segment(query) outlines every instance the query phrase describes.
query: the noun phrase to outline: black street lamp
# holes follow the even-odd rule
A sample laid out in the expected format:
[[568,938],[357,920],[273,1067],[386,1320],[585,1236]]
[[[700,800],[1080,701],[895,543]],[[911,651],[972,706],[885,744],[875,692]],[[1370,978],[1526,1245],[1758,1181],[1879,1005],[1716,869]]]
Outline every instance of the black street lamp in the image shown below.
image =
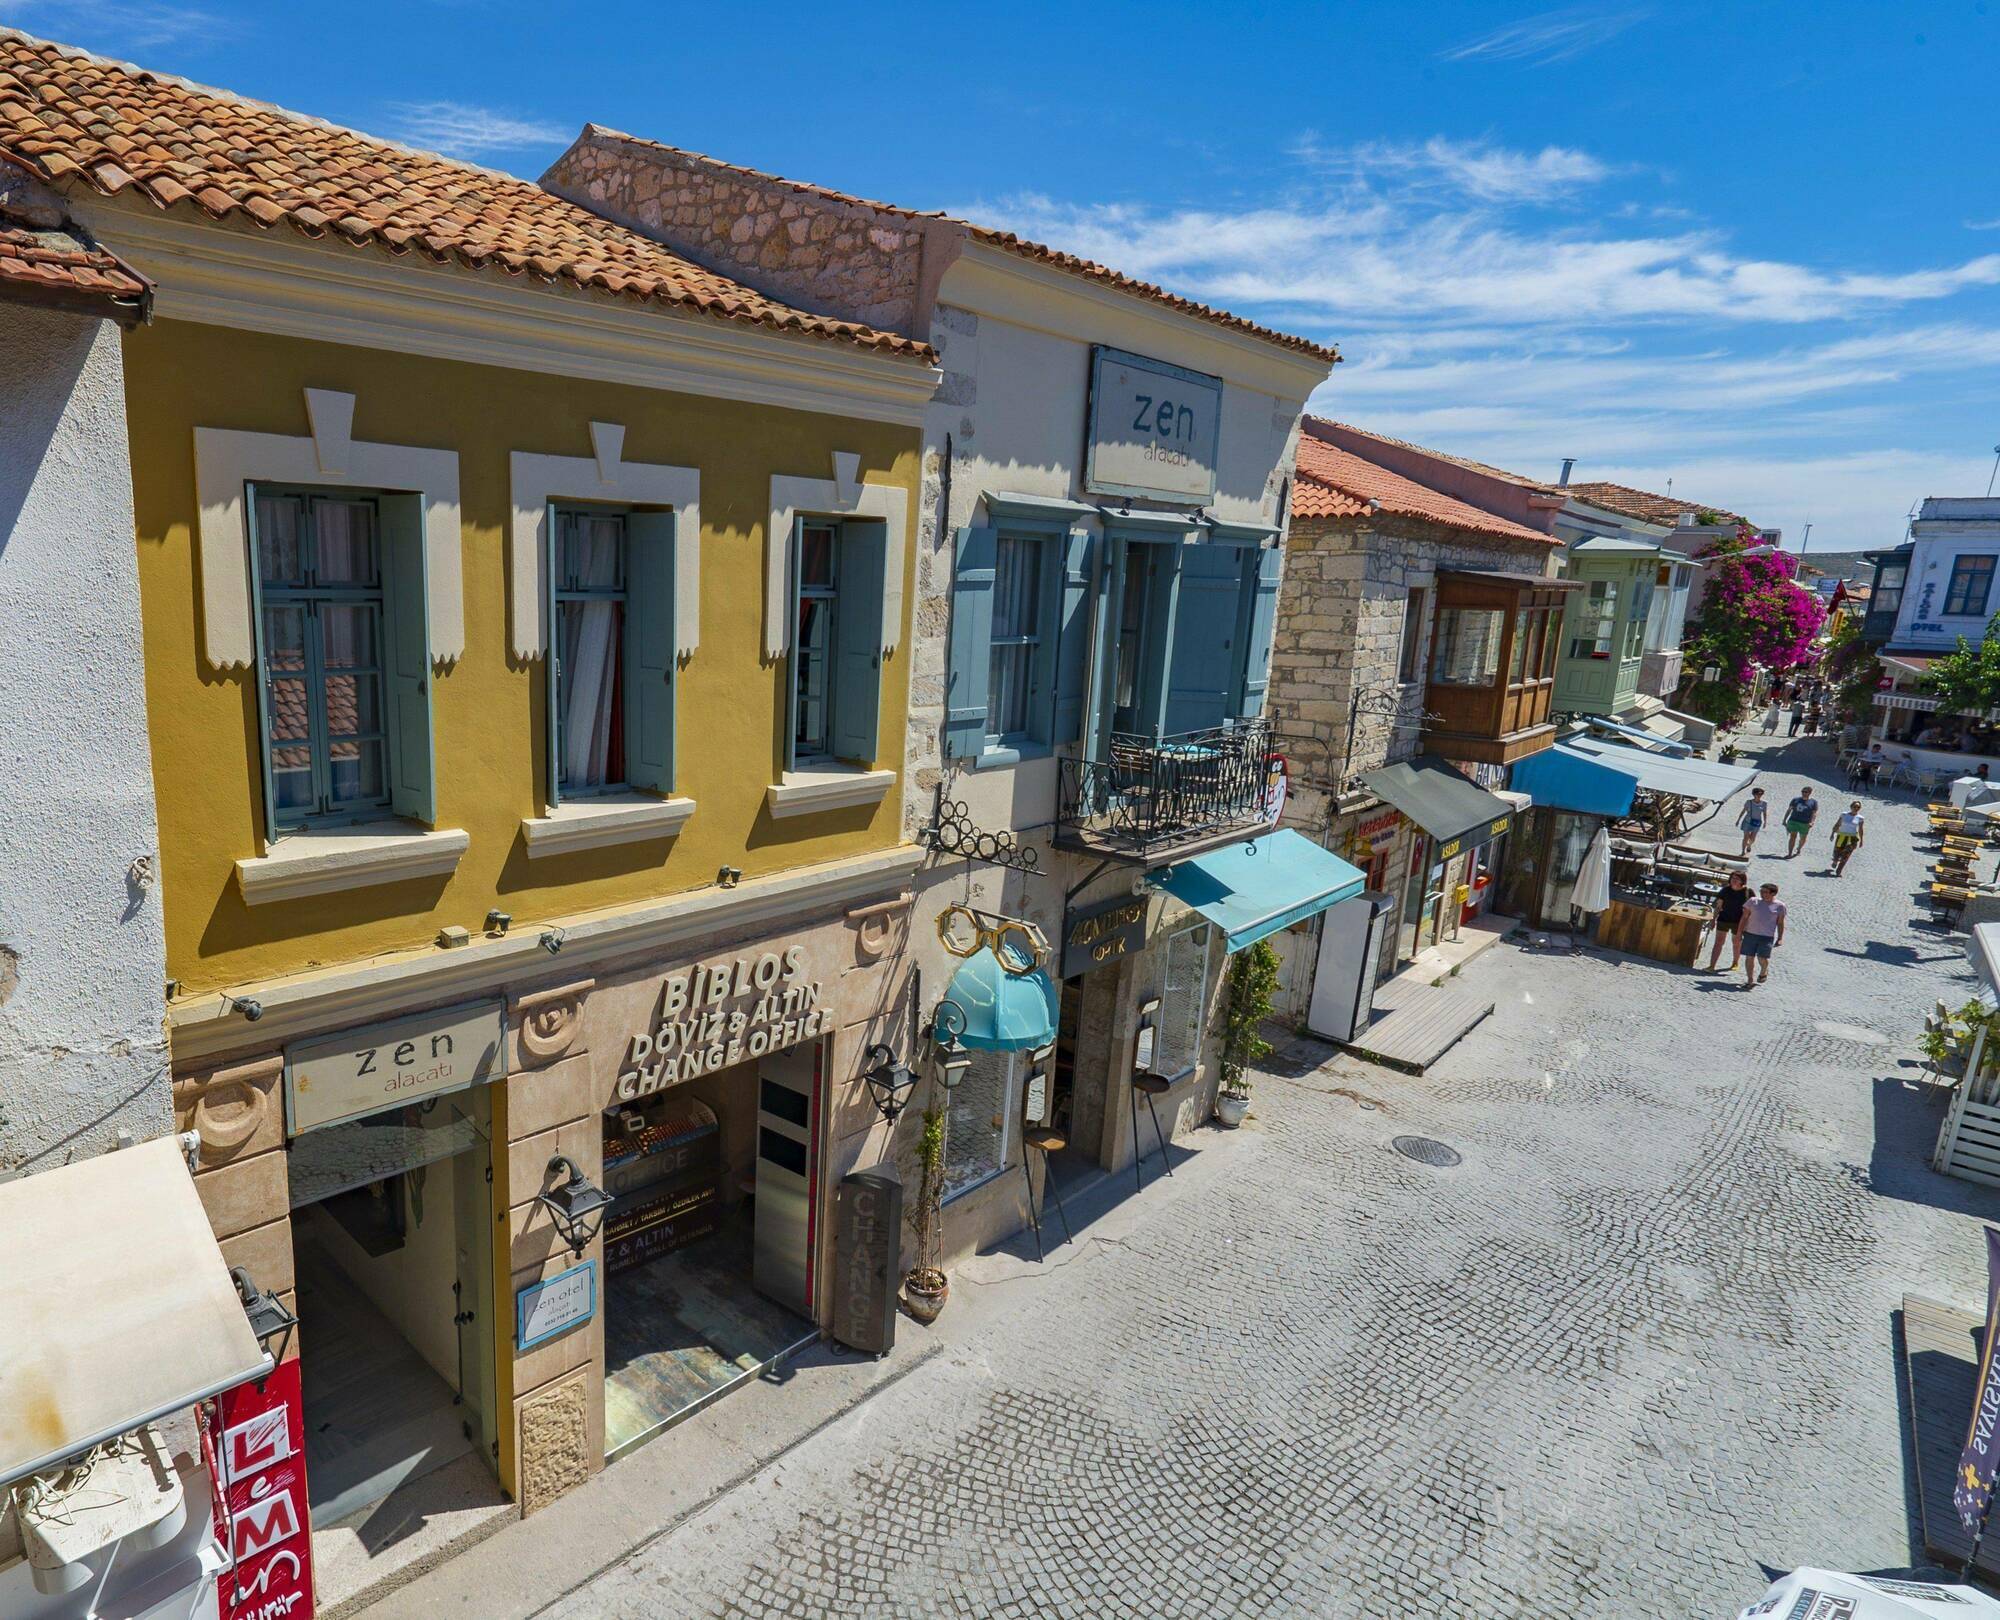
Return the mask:
[[614,1201],[611,1196],[595,1184],[567,1157],[559,1154],[552,1157],[546,1168],[546,1177],[562,1179],[538,1193],[536,1203],[548,1210],[559,1234],[576,1257],[580,1257],[601,1229],[604,1212]]
[[865,1053],[868,1065],[861,1074],[885,1122],[893,1123],[906,1106],[917,1077],[908,1066],[898,1062],[892,1049],[886,1045],[878,1043],[870,1046]]

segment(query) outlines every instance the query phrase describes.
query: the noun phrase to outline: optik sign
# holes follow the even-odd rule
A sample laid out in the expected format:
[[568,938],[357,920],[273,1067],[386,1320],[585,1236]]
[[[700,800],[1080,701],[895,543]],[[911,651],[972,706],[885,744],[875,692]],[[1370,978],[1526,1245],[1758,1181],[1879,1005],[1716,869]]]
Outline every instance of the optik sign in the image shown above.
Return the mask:
[[1151,497],[1180,503],[1204,504],[1215,495],[1223,380],[1157,360],[1102,346],[1093,346],[1085,488],[1094,493]]

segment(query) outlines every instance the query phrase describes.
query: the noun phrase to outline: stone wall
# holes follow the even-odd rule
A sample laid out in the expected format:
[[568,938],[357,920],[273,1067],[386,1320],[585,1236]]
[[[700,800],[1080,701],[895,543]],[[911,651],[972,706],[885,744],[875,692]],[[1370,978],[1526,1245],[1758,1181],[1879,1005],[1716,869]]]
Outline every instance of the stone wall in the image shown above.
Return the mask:
[[[1547,574],[1552,568],[1557,548],[1530,543],[1478,542],[1441,526],[1377,516],[1370,519],[1301,519],[1291,523],[1278,612],[1267,707],[1287,741],[1298,786],[1309,792],[1333,789],[1354,773],[1413,756],[1422,750],[1419,731],[1438,570],[1459,569]],[[1407,596],[1414,587],[1429,590],[1414,680],[1400,682],[1399,669]],[[1355,697],[1392,694],[1394,708],[1354,715]]]
[[589,127],[540,179],[545,189],[661,242],[691,260],[808,312],[854,321],[911,336],[922,313],[923,249],[929,220],[795,184],[694,154]]

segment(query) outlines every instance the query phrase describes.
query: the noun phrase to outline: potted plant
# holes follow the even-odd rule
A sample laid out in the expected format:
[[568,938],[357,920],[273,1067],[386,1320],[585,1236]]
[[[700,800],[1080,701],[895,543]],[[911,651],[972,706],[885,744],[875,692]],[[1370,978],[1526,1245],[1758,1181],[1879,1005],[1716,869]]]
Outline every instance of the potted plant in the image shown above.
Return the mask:
[[1227,1128],[1238,1128],[1247,1114],[1251,1093],[1247,1066],[1271,1053],[1272,1048],[1259,1034],[1260,1025],[1270,1013],[1278,976],[1278,958],[1269,941],[1259,941],[1231,959],[1224,1002],[1220,1059],[1221,1081],[1215,1107],[1217,1120]]
[[945,1112],[938,1088],[933,1080],[929,1103],[922,1115],[918,1144],[919,1176],[917,1192],[907,1216],[915,1241],[914,1263],[904,1278],[905,1305],[913,1319],[928,1325],[936,1320],[948,1300],[949,1282],[939,1263],[941,1240],[945,1153]]

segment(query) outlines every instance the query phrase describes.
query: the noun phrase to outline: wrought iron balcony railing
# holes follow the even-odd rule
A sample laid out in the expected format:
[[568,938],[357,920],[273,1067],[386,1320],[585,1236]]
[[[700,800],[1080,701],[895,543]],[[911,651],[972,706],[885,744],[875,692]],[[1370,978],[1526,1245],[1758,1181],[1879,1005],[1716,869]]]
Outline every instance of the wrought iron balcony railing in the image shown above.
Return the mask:
[[1256,719],[1204,731],[1161,737],[1112,733],[1098,757],[1062,760],[1055,842],[1060,847],[1129,860],[1151,862],[1258,831],[1271,823],[1274,779],[1280,768],[1268,720]]

